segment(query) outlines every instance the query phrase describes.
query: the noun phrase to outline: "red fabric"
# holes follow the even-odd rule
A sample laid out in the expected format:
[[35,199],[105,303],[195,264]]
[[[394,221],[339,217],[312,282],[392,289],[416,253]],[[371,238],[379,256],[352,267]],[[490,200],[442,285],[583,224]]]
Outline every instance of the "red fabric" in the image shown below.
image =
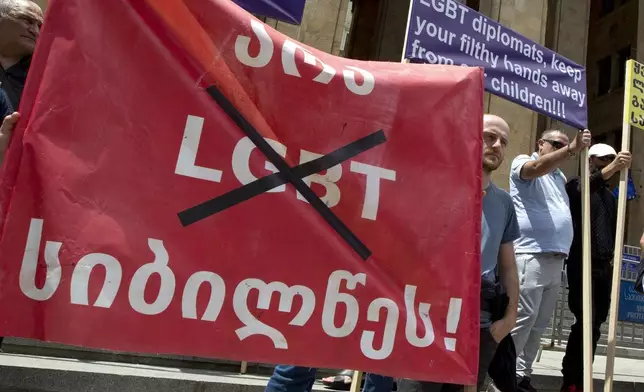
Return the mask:
[[[305,64],[303,52],[296,51],[297,77],[288,66],[288,38],[265,26],[273,48],[265,66],[257,66],[260,43],[250,24],[262,24],[228,0],[52,0],[23,98],[22,117],[2,171],[3,222],[0,243],[0,310],[4,316],[0,334],[113,350],[176,354],[333,368],[351,368],[399,377],[475,384],[479,315],[481,196],[480,186],[483,77],[480,69],[352,61],[306,48],[326,65],[328,78],[320,75],[322,63]],[[308,203],[299,199],[292,184],[279,192],[264,193],[184,228],[176,214],[241,186],[245,164],[257,179],[273,173],[259,150],[233,164],[233,153],[244,134],[203,89],[215,85],[262,135],[286,146],[286,162],[293,168],[316,153],[324,155],[381,129],[388,139],[313,180],[312,189],[330,205],[333,213],[370,249],[373,255],[364,262]],[[196,150],[196,166],[221,171],[220,182],[181,175],[176,169],[187,123],[201,119],[204,127]],[[333,309],[329,279],[336,272],[359,277],[355,288],[340,280],[339,289],[358,305],[348,312],[342,302]],[[257,280],[297,286],[291,310],[286,300],[280,312],[279,293],[258,295]],[[211,295],[209,283],[200,286],[195,319],[191,317],[191,293],[202,277],[216,282],[209,320],[202,320]],[[434,338],[413,345],[408,335],[424,336],[426,331],[418,311],[420,302],[428,304]],[[395,178],[381,178],[376,184],[378,203],[374,203],[373,182],[368,202],[366,168],[395,172]],[[456,329],[447,328],[448,305],[463,300]],[[335,206],[318,178],[335,181],[339,169]],[[405,288],[410,299],[416,286],[413,316],[405,309]],[[455,351],[446,350],[445,338],[456,338]],[[243,64],[245,36],[250,38],[250,49]],[[157,267],[166,273],[145,279]],[[358,74],[353,84],[349,70]],[[337,329],[348,319],[344,332]]]

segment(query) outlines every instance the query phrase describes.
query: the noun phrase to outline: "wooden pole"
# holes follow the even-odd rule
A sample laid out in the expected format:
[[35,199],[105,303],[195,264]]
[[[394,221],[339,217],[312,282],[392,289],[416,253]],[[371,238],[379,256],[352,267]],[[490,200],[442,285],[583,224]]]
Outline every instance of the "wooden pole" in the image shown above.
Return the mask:
[[410,0],[409,3],[409,9],[407,23],[405,32],[405,36],[403,44],[403,49],[401,57],[401,61],[402,63],[406,63],[408,62],[405,56],[406,52],[406,49],[408,41],[408,37],[409,27],[411,22],[411,18],[412,14],[414,1]]
[[[611,302],[609,316],[609,327],[607,351],[604,392],[612,392],[614,371],[614,365],[616,350],[616,332],[618,317],[619,298],[621,279],[622,261],[627,194],[628,178],[628,170],[622,170],[620,174],[618,206],[613,267],[611,298]],[[629,119],[629,102],[631,98],[630,88],[627,88],[625,92],[622,138],[622,142],[621,151],[630,151],[630,145],[631,125]],[[626,79],[630,87],[633,76],[632,69],[630,62],[627,64]]]
[[593,388],[593,373],[592,364],[593,360],[592,345],[592,290],[590,229],[590,206],[589,169],[588,148],[585,148],[581,154],[582,174],[581,178],[582,192],[582,230],[583,266],[582,293],[583,303],[582,307],[583,317],[583,361],[584,377],[583,388],[584,392],[592,392]]
[[361,386],[363,375],[364,374],[360,371],[356,370],[357,371],[354,371],[350,392],[360,392],[361,390]]
[[241,363],[240,372],[241,374],[245,374],[247,373],[248,363],[246,361],[242,361]]
[[[621,271],[624,236],[624,232],[626,209],[626,204],[628,177],[628,170],[622,170],[620,175],[619,192],[615,241],[611,298],[609,318],[609,326],[605,377],[604,392],[612,392],[614,369],[614,363],[616,351],[616,332],[618,317],[619,298],[621,278]],[[630,124],[626,124],[623,129],[622,151],[628,151],[630,135]]]

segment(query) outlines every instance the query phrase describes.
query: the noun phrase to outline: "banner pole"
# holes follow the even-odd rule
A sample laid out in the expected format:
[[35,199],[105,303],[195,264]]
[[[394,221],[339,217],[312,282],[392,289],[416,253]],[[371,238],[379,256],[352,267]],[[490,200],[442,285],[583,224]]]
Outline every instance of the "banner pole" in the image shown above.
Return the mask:
[[410,26],[414,0],[410,0],[409,3],[409,9],[407,23],[405,33],[405,37],[404,39],[401,60],[402,64],[407,62],[405,57],[407,44],[408,40],[409,30],[409,26]]
[[593,372],[592,365],[593,361],[592,354],[592,290],[590,228],[590,210],[589,167],[588,146],[582,152],[581,156],[582,172],[581,180],[582,190],[582,234],[583,260],[582,265],[583,277],[582,281],[583,315],[583,361],[584,377],[583,388],[584,392],[592,392],[593,388]]
[[360,371],[356,370],[353,375],[352,383],[350,388],[350,392],[360,392],[361,390],[361,386],[363,375],[364,374]]
[[[620,175],[615,244],[610,308],[609,317],[609,326],[604,391],[607,392],[612,392],[614,371],[614,365],[616,350],[616,330],[618,318],[619,298],[621,280],[622,260],[627,196],[628,176],[628,170],[622,170]],[[631,62],[627,62],[626,78],[627,84],[624,95],[624,107],[621,151],[630,151],[630,144],[631,128],[629,117],[630,86],[632,86],[633,72],[633,67]]]

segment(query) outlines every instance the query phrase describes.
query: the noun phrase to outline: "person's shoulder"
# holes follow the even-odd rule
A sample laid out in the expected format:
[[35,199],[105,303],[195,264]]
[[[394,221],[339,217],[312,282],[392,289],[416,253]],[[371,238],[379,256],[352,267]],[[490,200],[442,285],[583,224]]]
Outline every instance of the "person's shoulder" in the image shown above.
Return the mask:
[[529,155],[525,154],[520,154],[513,159],[513,163],[517,162],[521,162],[530,160],[533,158]]
[[524,164],[534,159],[533,158],[533,157],[529,155],[525,154],[522,154],[517,156],[512,160],[511,167],[511,178],[514,177],[520,178],[520,171]]
[[504,205],[514,208],[514,204],[511,196],[508,192],[492,183],[490,183],[489,187],[488,192],[500,202]]

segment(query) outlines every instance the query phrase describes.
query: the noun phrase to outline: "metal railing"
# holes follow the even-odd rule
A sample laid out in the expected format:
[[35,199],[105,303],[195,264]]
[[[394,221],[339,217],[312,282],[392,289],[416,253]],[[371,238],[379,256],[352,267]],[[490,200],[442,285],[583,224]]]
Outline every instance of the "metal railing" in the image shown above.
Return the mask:
[[[575,317],[569,310],[567,301],[568,295],[568,286],[565,268],[562,272],[562,284],[556,309],[551,322],[550,328],[544,334],[544,338],[550,337],[550,346],[561,346],[562,342],[566,342],[570,333],[570,329],[575,321]],[[618,348],[635,349],[644,349],[644,324],[622,321],[618,321],[616,342]],[[640,247],[624,246],[622,265],[622,281],[634,282],[636,278],[636,272],[641,254]],[[602,325],[601,331],[602,335],[598,344],[601,346],[607,344],[608,326],[608,321]]]

